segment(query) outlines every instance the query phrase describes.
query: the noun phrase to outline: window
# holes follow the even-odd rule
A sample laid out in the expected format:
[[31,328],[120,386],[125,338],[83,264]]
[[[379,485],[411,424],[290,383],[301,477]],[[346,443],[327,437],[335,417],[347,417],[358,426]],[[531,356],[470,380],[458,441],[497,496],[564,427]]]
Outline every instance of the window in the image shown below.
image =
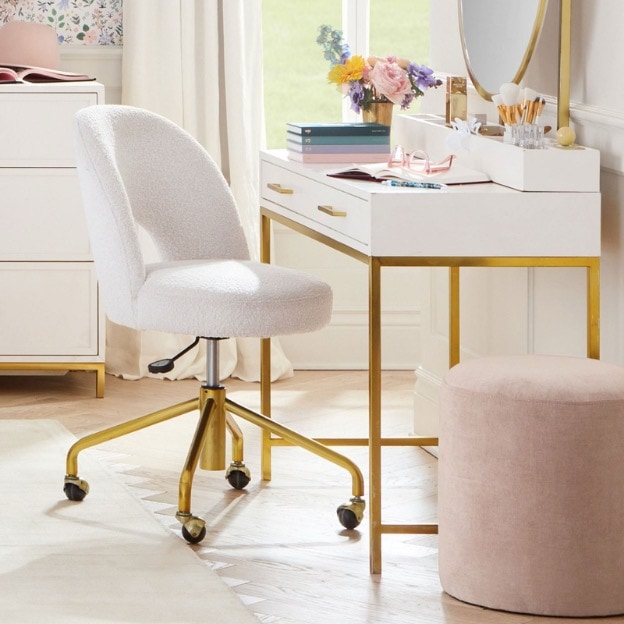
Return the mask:
[[418,63],[427,64],[429,56],[429,0],[316,0],[309,2],[286,0],[263,0],[264,98],[268,148],[285,147],[285,124],[289,121],[327,122],[338,121],[349,116],[348,108],[339,92],[327,82],[326,75],[329,67],[316,40],[319,25],[326,24],[342,29],[353,53],[404,56]]
[[407,58],[419,64],[427,64],[429,60],[429,0],[370,0],[370,37],[369,48],[371,54],[382,56],[393,55]]

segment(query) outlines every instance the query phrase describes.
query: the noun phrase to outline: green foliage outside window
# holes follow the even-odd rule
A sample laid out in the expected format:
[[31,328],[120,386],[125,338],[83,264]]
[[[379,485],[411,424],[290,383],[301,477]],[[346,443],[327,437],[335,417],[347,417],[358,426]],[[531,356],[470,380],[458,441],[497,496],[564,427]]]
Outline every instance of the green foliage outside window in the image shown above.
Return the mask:
[[[322,50],[316,42],[320,24],[331,24],[339,29],[341,22],[341,0],[263,0],[263,40],[264,52],[265,108],[267,127],[267,147],[272,148],[285,147],[285,125],[288,121],[325,122],[340,121],[342,113],[342,95],[327,81],[328,63],[323,57]],[[429,36],[428,0],[371,0],[370,53],[382,56],[391,55],[404,56],[420,64],[428,64]]]

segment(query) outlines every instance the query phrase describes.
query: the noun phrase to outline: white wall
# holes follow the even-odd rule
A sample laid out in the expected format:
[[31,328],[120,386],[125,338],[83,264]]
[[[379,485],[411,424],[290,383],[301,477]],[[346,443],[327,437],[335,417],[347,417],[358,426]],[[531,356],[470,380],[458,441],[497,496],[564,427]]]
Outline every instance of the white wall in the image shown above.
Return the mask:
[[[623,289],[624,235],[621,223],[624,204],[624,85],[615,72],[624,57],[624,39],[619,32],[622,13],[622,0],[574,0],[572,4],[571,125],[576,129],[578,143],[601,150],[602,234],[601,282],[601,358],[624,366],[624,308]],[[462,321],[466,318],[469,334],[462,337],[463,353],[479,355],[500,351],[522,352],[534,348],[539,352],[584,355],[585,323],[584,275],[577,269],[539,269],[532,272],[526,269],[512,269],[508,275],[490,277],[471,275],[463,282]],[[422,357],[418,370],[415,405],[415,432],[430,435],[437,431],[437,391],[446,367],[446,330],[443,304],[423,307]],[[458,35],[457,0],[432,0],[431,7],[432,66],[438,71],[466,76]],[[555,96],[557,88],[558,0],[550,0],[543,32],[524,83],[548,96]],[[429,283],[434,302],[444,298],[446,287],[439,273],[430,272]],[[498,314],[487,316],[488,323],[475,321],[483,316],[482,301],[496,310]],[[442,101],[430,99],[427,106],[442,114]],[[554,122],[555,102],[549,97],[548,111]],[[535,307],[530,311],[527,299],[528,292],[535,297]]]

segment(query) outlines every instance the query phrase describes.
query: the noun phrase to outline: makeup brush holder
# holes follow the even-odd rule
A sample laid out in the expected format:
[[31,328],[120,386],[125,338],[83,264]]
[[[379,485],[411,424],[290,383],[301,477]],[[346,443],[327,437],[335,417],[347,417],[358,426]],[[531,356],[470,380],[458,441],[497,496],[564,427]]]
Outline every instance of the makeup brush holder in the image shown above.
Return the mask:
[[511,126],[511,144],[526,149],[540,149],[544,148],[544,127],[536,124],[525,124],[527,123]]

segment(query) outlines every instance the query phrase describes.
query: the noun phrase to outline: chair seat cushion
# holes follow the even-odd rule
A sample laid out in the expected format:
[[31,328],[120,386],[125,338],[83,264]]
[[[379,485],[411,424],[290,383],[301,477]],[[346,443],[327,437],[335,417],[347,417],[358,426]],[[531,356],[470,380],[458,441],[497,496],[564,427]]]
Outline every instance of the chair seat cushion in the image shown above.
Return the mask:
[[332,290],[325,282],[311,275],[292,269],[246,260],[221,260],[217,259],[158,263],[148,265],[146,279],[138,294],[137,304],[139,328],[210,337],[267,337],[308,332],[322,328],[330,321],[332,306]]

